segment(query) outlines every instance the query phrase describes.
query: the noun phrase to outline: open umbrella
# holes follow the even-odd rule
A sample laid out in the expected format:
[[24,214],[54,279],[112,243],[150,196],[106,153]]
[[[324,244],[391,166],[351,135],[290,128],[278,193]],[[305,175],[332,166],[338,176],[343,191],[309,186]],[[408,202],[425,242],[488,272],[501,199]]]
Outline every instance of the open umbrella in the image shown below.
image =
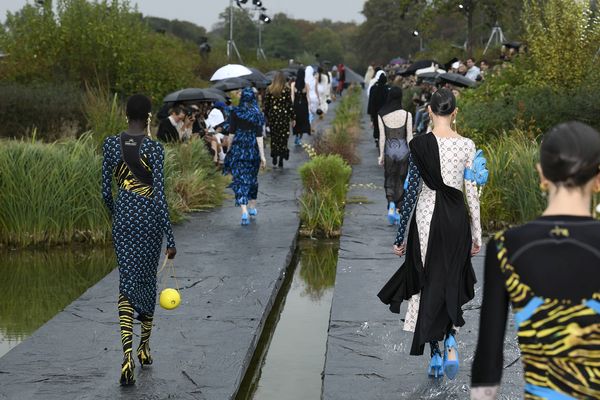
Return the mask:
[[407,62],[407,60],[401,57],[397,57],[393,59],[388,63],[391,65],[399,65],[406,64]]
[[404,71],[399,74],[405,76],[415,74],[418,70],[430,67],[433,65],[437,65],[440,64],[433,60],[422,60],[414,62],[410,67],[409,67]]
[[475,87],[477,82],[464,76],[459,74],[453,73],[445,73],[439,75],[439,80],[444,81],[442,82],[447,82],[456,86],[465,87]]
[[171,102],[198,101],[222,101],[225,99],[216,93],[207,91],[208,90],[197,88],[187,88],[168,94],[163,100],[164,103]]
[[441,69],[438,68],[434,66],[430,66],[430,67],[417,70],[414,74],[418,77],[420,77],[424,74],[433,73],[437,73],[438,75],[446,72],[445,70]]
[[304,68],[302,67],[287,67],[289,68],[284,68],[280,71],[284,72],[287,75],[293,76],[295,77],[297,75],[299,68]]
[[228,64],[218,69],[213,75],[209,81],[218,81],[231,78],[235,78],[252,74],[252,71],[246,67],[242,65],[236,64]]
[[267,77],[267,76],[257,69],[255,68],[249,68],[252,72],[252,74],[243,77],[243,79],[245,79],[253,83],[256,88],[261,89],[265,88],[270,84],[272,80]]
[[246,79],[240,78],[231,78],[223,80],[216,83],[213,88],[219,89],[226,92],[241,89],[247,87],[251,87],[252,83]]
[[214,93],[215,95],[219,97],[219,100],[215,100],[217,101],[221,101],[225,102],[226,98],[229,97],[226,92],[217,88],[211,87],[209,88],[208,88],[203,89],[208,92]]

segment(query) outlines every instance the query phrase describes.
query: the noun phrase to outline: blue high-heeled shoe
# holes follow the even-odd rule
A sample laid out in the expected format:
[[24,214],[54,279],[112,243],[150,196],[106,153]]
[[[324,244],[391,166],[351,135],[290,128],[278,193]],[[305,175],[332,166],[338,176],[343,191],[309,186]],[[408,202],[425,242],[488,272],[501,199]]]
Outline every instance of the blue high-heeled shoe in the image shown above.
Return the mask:
[[389,204],[387,217],[390,225],[394,225],[396,222],[396,217],[395,215],[396,211],[396,207],[394,202],[390,202]]
[[[454,380],[459,370],[459,355],[457,349],[457,345],[454,335],[449,334],[444,343],[444,356],[443,365],[445,374],[449,379]],[[451,349],[455,356],[455,360],[448,360],[448,351]]]
[[256,208],[249,208],[248,211],[249,216],[257,216],[257,212],[258,213]]
[[241,221],[241,225],[249,225],[250,221],[249,218],[248,213],[243,213],[242,216]]
[[436,378],[441,378],[444,376],[443,363],[440,353],[436,352],[432,357],[430,363],[428,367],[428,373],[429,377]]
[[395,225],[399,225],[400,223],[401,217],[400,219],[400,215],[397,210],[395,213]]

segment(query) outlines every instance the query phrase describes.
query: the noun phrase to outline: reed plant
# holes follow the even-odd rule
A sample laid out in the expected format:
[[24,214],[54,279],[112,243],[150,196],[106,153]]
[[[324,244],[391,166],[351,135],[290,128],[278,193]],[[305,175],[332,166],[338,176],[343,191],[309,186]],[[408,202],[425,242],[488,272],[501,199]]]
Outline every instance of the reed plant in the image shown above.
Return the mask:
[[545,200],[539,188],[539,179],[535,166],[539,157],[539,142],[529,134],[518,130],[512,130],[497,137],[483,147],[487,159],[490,176],[488,183],[482,188],[481,205],[481,216],[486,230],[491,231],[502,229],[515,224],[520,224],[533,219],[540,215],[545,205]]
[[301,209],[300,216],[302,223],[302,233],[309,236],[319,234],[328,237],[339,237],[344,215],[345,201],[348,189],[348,185],[352,171],[351,167],[338,155],[315,155],[311,160],[300,167],[299,172],[303,183],[304,193],[300,199]]
[[[92,135],[88,133],[77,139],[71,139],[45,144],[34,141],[14,140],[0,141],[0,244],[22,247],[34,245],[51,245],[75,242],[106,243],[111,239],[111,221],[102,199],[100,190],[102,157],[97,151]],[[168,146],[165,165],[167,196],[173,221],[179,221],[184,218],[184,213],[221,204],[227,181],[216,171],[202,142],[198,140],[187,144]]]
[[93,86],[86,83],[83,105],[83,109],[87,122],[87,128],[92,132],[92,136],[98,148],[100,149],[105,138],[123,131],[127,128],[125,111],[117,93],[111,93],[104,85],[100,85]]

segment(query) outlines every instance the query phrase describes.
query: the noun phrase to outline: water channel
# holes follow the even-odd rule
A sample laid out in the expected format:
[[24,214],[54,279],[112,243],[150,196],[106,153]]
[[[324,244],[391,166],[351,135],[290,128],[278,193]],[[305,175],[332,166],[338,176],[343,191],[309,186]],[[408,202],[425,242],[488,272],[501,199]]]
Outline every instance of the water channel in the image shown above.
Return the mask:
[[45,251],[0,251],[0,357],[17,345],[105,276],[115,267],[114,250],[109,246],[101,249],[84,249],[62,248]]
[[293,261],[288,270],[285,281],[267,321],[251,364],[235,400],[316,400],[321,398],[322,382],[322,373],[324,366],[327,337],[339,247],[339,241],[301,240]]

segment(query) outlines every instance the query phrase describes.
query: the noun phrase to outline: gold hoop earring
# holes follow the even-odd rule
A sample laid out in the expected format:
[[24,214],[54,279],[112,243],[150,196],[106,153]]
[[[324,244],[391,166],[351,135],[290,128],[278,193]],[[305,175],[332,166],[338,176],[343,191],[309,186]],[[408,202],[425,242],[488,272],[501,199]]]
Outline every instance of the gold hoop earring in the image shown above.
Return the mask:
[[124,118],[126,119],[126,123],[129,124],[129,121],[127,116]]
[[147,124],[147,134],[149,138],[152,138],[151,131],[151,125],[152,117],[152,113],[148,113]]
[[547,192],[549,187],[548,183],[546,182],[541,182],[539,186],[541,191],[543,192]]

